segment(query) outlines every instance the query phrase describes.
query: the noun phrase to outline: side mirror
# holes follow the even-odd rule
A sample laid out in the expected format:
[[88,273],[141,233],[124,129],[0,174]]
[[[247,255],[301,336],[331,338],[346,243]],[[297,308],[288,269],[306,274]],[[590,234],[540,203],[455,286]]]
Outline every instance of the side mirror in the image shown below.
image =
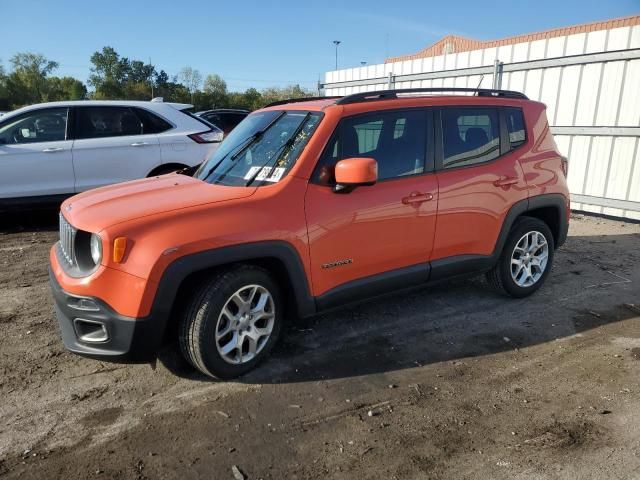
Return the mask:
[[352,191],[355,187],[362,186],[370,186],[376,183],[378,176],[378,168],[376,160],[372,158],[359,157],[340,160],[335,167],[335,176],[336,184],[334,187],[334,192],[345,193]]

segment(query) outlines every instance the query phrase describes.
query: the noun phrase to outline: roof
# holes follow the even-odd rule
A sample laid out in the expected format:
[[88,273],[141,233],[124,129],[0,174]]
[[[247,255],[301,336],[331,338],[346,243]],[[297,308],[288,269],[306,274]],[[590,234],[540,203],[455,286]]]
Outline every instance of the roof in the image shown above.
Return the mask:
[[329,97],[325,99],[317,99],[306,101],[300,101],[289,103],[284,103],[276,105],[268,106],[263,109],[268,110],[306,110],[319,111],[325,108],[330,105],[335,104],[336,97]]
[[432,45],[414,54],[387,58],[384,63],[388,63],[432,57],[445,54],[456,53],[528,42],[588,32],[631,26],[640,25],[640,15],[636,15],[603,21],[599,21],[554,29],[533,33],[523,34],[496,40],[485,41],[454,35],[448,35]]
[[221,108],[217,109],[212,109],[196,112],[196,116],[197,115],[208,113],[250,113],[250,110],[245,109],[225,108]]
[[125,106],[150,107],[165,105],[170,106],[178,110],[192,108],[192,105],[188,104],[165,102],[137,101],[135,100],[77,100],[73,101],[60,101],[35,104],[23,107],[6,114],[12,116],[16,113],[19,113],[36,108],[53,107],[93,106]]

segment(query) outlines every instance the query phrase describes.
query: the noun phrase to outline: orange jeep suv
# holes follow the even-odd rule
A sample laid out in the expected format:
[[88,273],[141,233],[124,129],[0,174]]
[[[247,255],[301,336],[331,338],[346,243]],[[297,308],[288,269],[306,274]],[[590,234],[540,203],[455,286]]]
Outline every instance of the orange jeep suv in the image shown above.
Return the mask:
[[489,284],[514,297],[524,297],[538,290],[550,272],[555,250],[566,240],[569,215],[566,159],[560,155],[549,129],[544,106],[517,92],[479,89],[412,89],[359,93],[343,97],[292,100],[271,105],[248,116],[198,169],[100,188],[74,196],[61,204],[59,241],[50,251],[50,280],[63,341],[70,351],[102,360],[141,361],[153,359],[161,347],[172,342],[195,368],[212,377],[231,378],[251,370],[270,353],[287,319],[312,315],[339,305],[456,276],[485,273]]

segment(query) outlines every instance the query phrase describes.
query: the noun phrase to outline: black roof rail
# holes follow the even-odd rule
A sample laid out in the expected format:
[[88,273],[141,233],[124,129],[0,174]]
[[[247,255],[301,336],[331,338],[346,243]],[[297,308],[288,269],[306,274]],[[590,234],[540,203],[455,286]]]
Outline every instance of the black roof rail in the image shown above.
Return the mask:
[[349,95],[341,98],[335,102],[338,105],[344,105],[362,102],[398,98],[398,94],[432,93],[453,92],[474,92],[477,96],[496,97],[523,99],[528,100],[528,97],[522,93],[514,91],[493,89],[442,87],[440,88],[422,88],[398,89],[363,92]]
[[287,104],[292,103],[297,103],[301,102],[319,100],[335,99],[344,98],[340,96],[326,96],[324,97],[309,97],[295,98],[277,101],[268,104],[263,107],[264,108]]

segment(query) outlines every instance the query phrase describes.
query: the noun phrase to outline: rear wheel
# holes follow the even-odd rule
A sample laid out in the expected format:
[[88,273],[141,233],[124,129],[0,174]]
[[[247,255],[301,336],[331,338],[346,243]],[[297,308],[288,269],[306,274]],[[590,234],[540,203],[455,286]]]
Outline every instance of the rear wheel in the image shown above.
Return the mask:
[[282,327],[284,310],[279,287],[265,270],[254,266],[238,266],[216,276],[203,284],[189,301],[181,322],[179,339],[182,353],[191,364],[203,373],[214,378],[227,379],[242,375],[257,366],[270,352],[276,342]]
[[520,217],[515,223],[510,232],[500,257],[494,268],[486,274],[487,281],[494,288],[515,297],[525,297],[535,292],[544,282],[550,271],[554,254],[554,242],[552,234],[548,226],[539,219],[528,217]]

